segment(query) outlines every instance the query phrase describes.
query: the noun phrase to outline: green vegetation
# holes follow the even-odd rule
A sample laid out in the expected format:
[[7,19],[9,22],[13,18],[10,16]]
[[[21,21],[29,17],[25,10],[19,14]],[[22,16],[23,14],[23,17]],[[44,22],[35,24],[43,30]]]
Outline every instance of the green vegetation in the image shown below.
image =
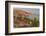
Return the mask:
[[[39,20],[37,16],[34,18],[34,20],[24,17],[20,16],[16,17],[14,17],[20,20],[22,20],[27,24],[31,25],[34,24],[36,28],[37,26],[38,28],[39,22]],[[15,22],[15,27],[19,27],[19,25],[17,24],[20,24],[15,21],[14,24]]]
[[37,16],[34,18],[34,23],[37,28],[39,25],[39,20]]
[[32,19],[31,19],[24,17],[24,21],[25,19],[28,24],[32,24]]
[[[32,19],[31,19],[24,17],[18,16],[17,19],[22,20],[26,23],[31,25],[32,23]],[[17,23],[17,22],[16,21],[16,23]]]

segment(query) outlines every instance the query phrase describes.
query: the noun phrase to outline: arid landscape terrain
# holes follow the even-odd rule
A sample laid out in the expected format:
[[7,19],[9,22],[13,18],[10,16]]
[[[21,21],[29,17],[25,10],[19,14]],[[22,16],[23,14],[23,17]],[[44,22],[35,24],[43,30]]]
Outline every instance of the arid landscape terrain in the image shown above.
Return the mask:
[[[38,27],[39,26],[38,23],[39,25],[38,17],[36,16],[30,11],[19,9],[14,9],[13,18],[14,16],[14,27]],[[27,18],[30,17],[32,18]],[[35,21],[35,22],[34,23],[34,21]]]

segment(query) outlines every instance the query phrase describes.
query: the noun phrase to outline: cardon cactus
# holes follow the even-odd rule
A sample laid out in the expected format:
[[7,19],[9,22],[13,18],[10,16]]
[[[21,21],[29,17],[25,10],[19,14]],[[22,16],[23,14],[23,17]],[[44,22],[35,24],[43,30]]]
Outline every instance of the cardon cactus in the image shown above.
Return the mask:
[[39,26],[39,20],[37,16],[34,18],[34,22],[36,28],[37,27]]

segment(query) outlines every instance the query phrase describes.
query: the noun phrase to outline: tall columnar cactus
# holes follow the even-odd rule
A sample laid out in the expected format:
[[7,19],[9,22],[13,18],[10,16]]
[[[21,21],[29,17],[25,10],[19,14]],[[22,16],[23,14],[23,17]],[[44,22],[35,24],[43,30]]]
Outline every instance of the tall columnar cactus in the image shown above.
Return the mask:
[[37,28],[39,25],[39,20],[37,16],[34,18],[34,24]]

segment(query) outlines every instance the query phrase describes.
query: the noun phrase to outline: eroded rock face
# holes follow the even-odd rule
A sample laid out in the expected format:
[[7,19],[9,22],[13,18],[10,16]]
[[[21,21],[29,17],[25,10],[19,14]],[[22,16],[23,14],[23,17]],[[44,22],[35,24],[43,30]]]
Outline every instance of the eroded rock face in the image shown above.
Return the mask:
[[32,15],[32,12],[30,12],[26,10],[27,11],[19,9],[15,9],[14,11],[14,15],[16,14],[23,15],[27,15],[25,16],[29,15]]

